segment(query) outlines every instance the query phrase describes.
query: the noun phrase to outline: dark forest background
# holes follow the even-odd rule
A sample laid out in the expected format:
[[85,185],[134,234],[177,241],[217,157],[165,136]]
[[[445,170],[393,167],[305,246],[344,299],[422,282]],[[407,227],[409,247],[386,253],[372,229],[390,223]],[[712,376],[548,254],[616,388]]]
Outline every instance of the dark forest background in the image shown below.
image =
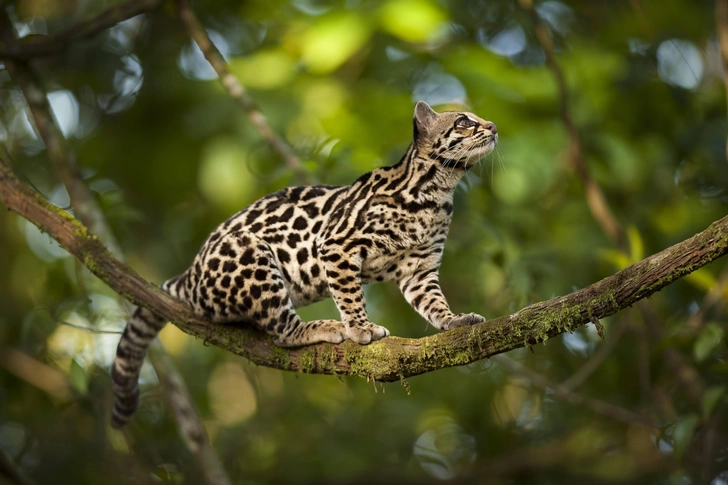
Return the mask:
[[[441,269],[441,284],[455,312],[478,312],[490,319],[587,285],[699,231],[728,212],[726,96],[713,2],[689,0],[591,2],[561,1],[372,0],[194,1],[192,8],[276,132],[293,146],[306,177],[283,163],[228,94],[169,4],[33,62],[48,94],[54,116],[105,213],[130,266],[157,284],[185,269],[208,233],[227,216],[267,193],[309,180],[346,185],[365,171],[397,161],[410,142],[413,104],[422,98],[439,110],[466,108],[498,124],[500,147],[467,175],[455,193],[455,214]],[[233,483],[370,483],[375,482],[728,484],[728,349],[725,344],[728,265],[718,260],[634,307],[604,320],[606,344],[591,325],[528,349],[386,385],[358,379],[296,374],[259,367],[167,326],[160,338],[184,377],[213,446]],[[12,465],[36,483],[201,483],[202,473],[179,437],[153,368],[144,366],[141,407],[125,433],[109,429],[110,363],[128,312],[120,298],[31,223],[5,210],[0,211],[0,451]],[[70,198],[52,170],[20,90],[5,70],[0,71],[0,137],[15,171],[58,206],[68,207]],[[19,37],[43,36],[64,30],[114,4],[103,0],[23,0],[7,6]],[[435,332],[405,302],[395,285],[379,284],[366,288],[369,316],[398,336],[419,337]],[[615,239],[585,195],[589,179],[603,195],[619,233]],[[338,316],[329,300],[300,311],[306,319]],[[643,420],[627,419],[613,408],[631,411]]]

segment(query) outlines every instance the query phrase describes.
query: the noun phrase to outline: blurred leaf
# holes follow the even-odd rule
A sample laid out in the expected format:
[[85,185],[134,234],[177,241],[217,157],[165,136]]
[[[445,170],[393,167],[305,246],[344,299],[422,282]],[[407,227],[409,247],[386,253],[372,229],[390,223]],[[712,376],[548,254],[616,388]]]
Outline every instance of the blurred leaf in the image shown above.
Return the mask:
[[630,252],[631,264],[638,262],[644,258],[644,245],[640,234],[638,229],[634,225],[630,225],[627,229],[627,234],[629,245]]
[[703,290],[708,291],[715,286],[718,282],[716,277],[712,273],[710,269],[706,268],[702,268],[684,277],[686,281]]
[[705,392],[703,396],[702,405],[702,409],[703,417],[705,418],[709,417],[718,403],[721,398],[725,394],[726,386],[721,385],[708,388]]
[[570,454],[574,457],[584,457],[598,454],[608,441],[607,437],[603,432],[596,428],[591,426],[586,426],[574,432],[568,439],[567,444]]
[[695,341],[693,350],[696,361],[701,362],[720,344],[723,338],[724,334],[722,327],[714,323],[707,323]]
[[380,15],[382,26],[390,33],[407,41],[419,43],[429,40],[443,24],[446,19],[446,15],[437,3],[427,0],[390,0],[381,8]]
[[69,380],[73,388],[82,395],[86,395],[88,392],[89,379],[86,370],[78,364],[78,362],[74,359],[72,359],[69,371]]
[[371,27],[364,17],[346,13],[327,16],[306,31],[302,39],[302,60],[312,72],[321,74],[331,72],[340,66],[362,47],[368,39],[371,33]]
[[238,210],[254,199],[255,177],[251,172],[248,165],[249,152],[245,150],[241,144],[229,138],[218,138],[208,143],[203,153],[200,168],[199,182],[202,193],[214,203],[227,212],[232,213]]
[[175,483],[179,484],[184,482],[184,475],[180,472],[176,464],[165,463],[156,467],[156,469],[152,472],[152,476],[157,478],[164,482],[169,483]]
[[675,455],[679,457],[683,456],[691,441],[700,418],[697,414],[692,414],[680,417],[675,423],[672,435]]
[[250,88],[267,89],[275,89],[287,85],[295,74],[295,59],[281,49],[268,49],[257,51],[249,57],[235,57],[229,63],[231,72],[237,76],[243,85]]
[[602,259],[606,262],[611,263],[618,271],[625,268],[633,263],[630,257],[623,252],[619,250],[613,249],[600,249],[599,253]]

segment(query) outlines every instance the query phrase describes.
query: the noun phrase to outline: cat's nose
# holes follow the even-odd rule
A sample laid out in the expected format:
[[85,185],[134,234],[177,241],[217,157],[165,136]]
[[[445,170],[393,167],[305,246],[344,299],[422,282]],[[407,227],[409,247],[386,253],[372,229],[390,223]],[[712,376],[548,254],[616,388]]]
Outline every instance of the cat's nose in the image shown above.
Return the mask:
[[487,122],[484,126],[484,128],[490,131],[492,135],[498,134],[497,133],[497,127],[494,123],[490,122]]

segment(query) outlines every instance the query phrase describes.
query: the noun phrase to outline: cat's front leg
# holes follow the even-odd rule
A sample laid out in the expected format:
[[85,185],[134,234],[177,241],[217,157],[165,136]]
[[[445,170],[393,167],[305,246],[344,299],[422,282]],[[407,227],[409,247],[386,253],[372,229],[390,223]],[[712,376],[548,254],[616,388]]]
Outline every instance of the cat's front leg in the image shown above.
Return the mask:
[[421,315],[436,328],[445,331],[461,326],[485,322],[485,318],[475,313],[455,314],[451,311],[439,284],[438,269],[437,261],[430,261],[426,260],[420,260],[415,272],[403,275],[398,281],[398,285],[408,303]]
[[320,256],[325,272],[331,294],[338,308],[347,331],[347,337],[351,340],[360,344],[366,344],[391,335],[385,327],[370,322],[366,310],[363,290],[360,276],[361,272],[361,259],[358,254],[352,254],[344,252],[338,246],[325,244],[320,251]]

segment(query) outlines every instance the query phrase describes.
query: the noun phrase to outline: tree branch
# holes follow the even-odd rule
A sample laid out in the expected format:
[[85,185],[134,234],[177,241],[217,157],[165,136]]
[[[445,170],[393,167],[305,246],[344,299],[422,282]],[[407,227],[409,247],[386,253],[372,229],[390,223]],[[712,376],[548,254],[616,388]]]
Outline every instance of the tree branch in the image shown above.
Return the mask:
[[[73,42],[90,38],[119,23],[139,15],[153,11],[161,4],[163,0],[130,0],[110,7],[94,17],[80,22],[55,34],[40,38],[36,37],[26,40],[3,39],[0,45],[0,58],[7,59],[25,60],[33,58],[56,55],[64,50]],[[4,2],[0,1],[0,7],[5,8]]]
[[238,103],[245,112],[253,125],[267,144],[281,157],[284,162],[298,177],[305,184],[311,184],[312,180],[301,164],[288,143],[276,134],[270,126],[265,116],[256,105],[246,90],[234,75],[230,73],[227,63],[220,52],[210,39],[205,30],[191,9],[188,0],[176,0],[178,14],[189,34],[199,47],[207,60],[213,68],[230,96]]
[[295,349],[284,349],[274,346],[270,338],[248,327],[212,324],[196,316],[189,307],[140,277],[130,268],[112,257],[95,236],[81,223],[22,184],[6,166],[0,164],[0,198],[7,207],[33,223],[57,241],[115,291],[139,306],[143,306],[173,322],[186,333],[203,339],[212,344],[248,358],[257,364],[275,368],[312,373],[356,375],[381,381],[393,381],[447,367],[462,365],[518,348],[537,344],[561,333],[574,330],[580,326],[616,313],[720,257],[728,253],[728,216],[713,223],[707,229],[684,241],[664,250],[586,288],[567,295],[531,305],[513,314],[484,323],[418,339],[390,337],[363,347],[348,340],[340,345],[321,344]]

